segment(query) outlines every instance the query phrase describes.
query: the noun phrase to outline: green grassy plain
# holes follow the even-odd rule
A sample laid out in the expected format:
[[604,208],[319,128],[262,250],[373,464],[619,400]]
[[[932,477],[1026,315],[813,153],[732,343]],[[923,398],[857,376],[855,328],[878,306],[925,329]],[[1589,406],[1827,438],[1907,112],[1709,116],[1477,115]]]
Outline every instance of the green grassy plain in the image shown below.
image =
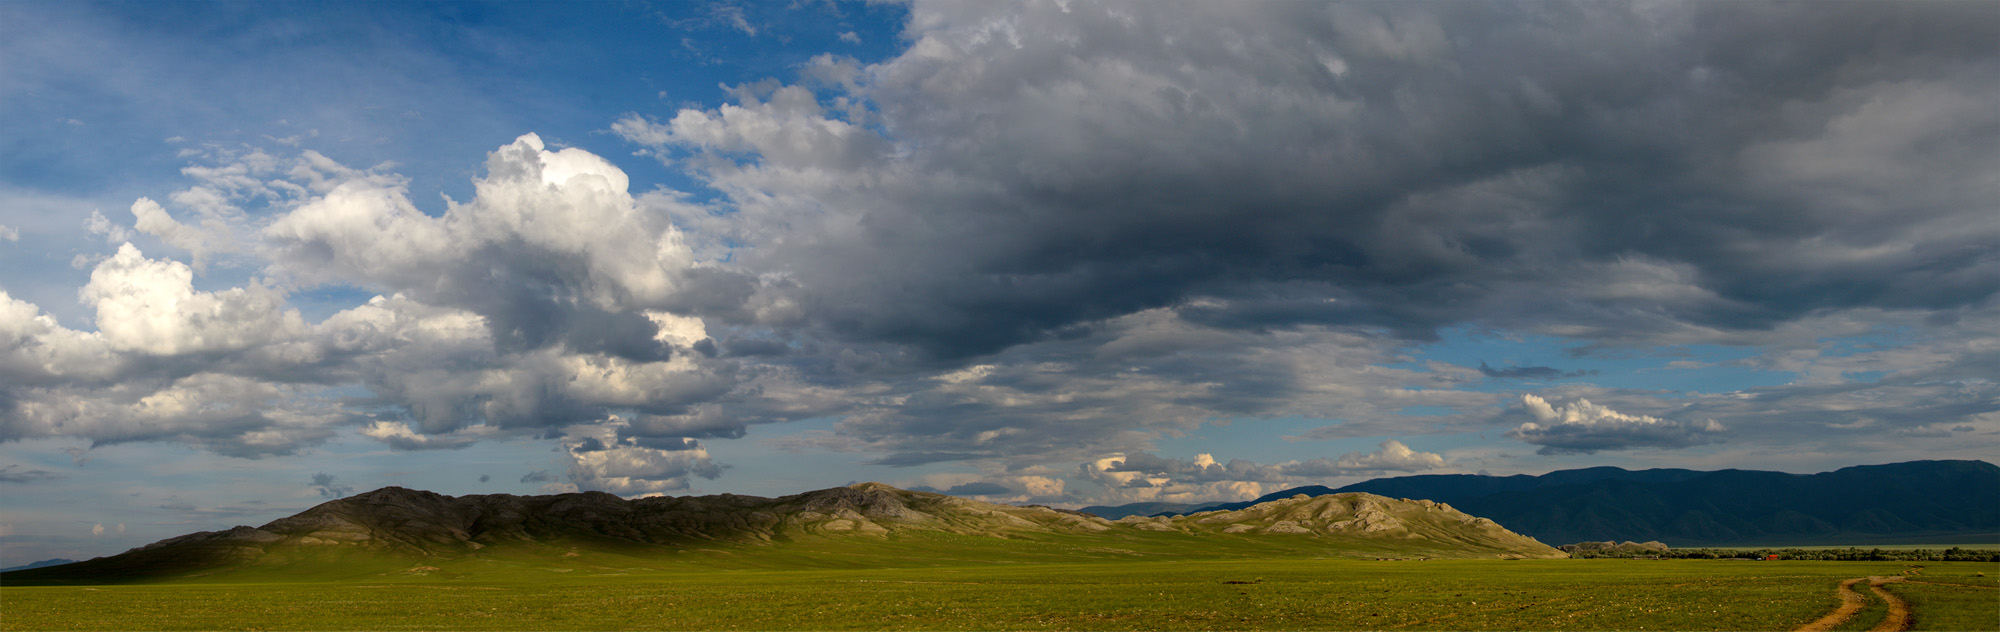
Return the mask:
[[1913,613],[1912,630],[1992,630],[2000,626],[2000,594],[1992,580],[1996,574],[1988,569],[1984,578],[1971,578],[1944,573],[1925,573],[1905,582],[1889,584],[1883,587],[1909,602]]
[[1773,549],[1787,549],[1817,551],[1829,551],[1855,549],[1869,550],[1878,549],[1889,551],[1940,550],[1956,547],[1967,549],[1989,550],[2000,549],[2000,542],[1967,543],[1951,541],[1945,541],[1935,544],[1864,544],[1752,546],[1692,546],[1679,548],[1706,549],[1724,551],[1747,551]]
[[[325,630],[564,630],[603,629],[828,630],[867,629],[1047,629],[1782,630],[1811,621],[1836,607],[1836,583],[1848,577],[1903,574],[1911,565],[1891,562],[1761,562],[1696,560],[1476,560],[1270,559],[1034,561],[908,561],[821,559],[821,568],[788,571],[778,559],[745,566],[727,554],[692,552],[682,561],[594,552],[571,557],[453,560],[432,571],[388,570],[362,563],[346,578],[265,576],[255,581],[186,581],[164,584],[0,587],[0,630],[183,630],[210,629]],[[2000,568],[1990,563],[1926,563],[1918,580],[1939,583],[1891,585],[1913,603],[1919,629],[2000,630]]]

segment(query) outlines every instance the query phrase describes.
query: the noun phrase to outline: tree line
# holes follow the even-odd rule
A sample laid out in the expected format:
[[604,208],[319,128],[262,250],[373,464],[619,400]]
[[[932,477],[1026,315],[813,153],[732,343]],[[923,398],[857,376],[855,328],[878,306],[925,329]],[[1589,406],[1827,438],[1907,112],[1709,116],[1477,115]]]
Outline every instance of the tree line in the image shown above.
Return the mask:
[[1763,560],[1775,555],[1778,560],[1856,561],[1951,561],[2000,562],[2000,550],[1953,547],[1945,549],[1866,549],[1852,547],[1841,549],[1763,548],[1753,549],[1731,549],[1697,548],[1635,551],[1610,549],[1571,551],[1572,557],[1583,558],[1726,559]]

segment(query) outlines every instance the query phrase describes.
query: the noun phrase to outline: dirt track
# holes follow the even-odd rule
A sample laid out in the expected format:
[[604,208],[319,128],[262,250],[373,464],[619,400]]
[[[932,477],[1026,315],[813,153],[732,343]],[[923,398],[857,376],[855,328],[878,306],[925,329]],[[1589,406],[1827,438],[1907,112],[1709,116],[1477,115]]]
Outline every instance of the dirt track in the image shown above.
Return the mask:
[[1871,576],[1843,581],[1837,589],[1842,602],[1834,611],[1806,625],[1797,628],[1792,632],[1828,632],[1848,621],[1866,605],[1868,598],[1853,589],[1854,585],[1864,581],[1869,582],[1869,589],[1888,605],[1889,611],[1882,621],[1870,629],[1870,632],[1900,632],[1909,628],[1911,614],[1907,602],[1881,588],[1882,584],[1903,581],[1902,577]]
[[1885,583],[1901,581],[1902,577],[1882,578],[1870,577],[1870,590],[1887,603],[1889,611],[1882,621],[1872,628],[1870,632],[1900,632],[1910,627],[1911,614],[1908,603],[1881,587]]

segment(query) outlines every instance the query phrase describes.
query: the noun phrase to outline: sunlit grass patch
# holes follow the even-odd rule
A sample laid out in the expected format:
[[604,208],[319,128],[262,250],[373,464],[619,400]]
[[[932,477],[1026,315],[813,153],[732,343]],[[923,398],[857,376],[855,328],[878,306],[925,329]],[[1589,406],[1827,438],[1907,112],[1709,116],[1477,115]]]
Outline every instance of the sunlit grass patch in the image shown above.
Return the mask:
[[1955,578],[1938,578],[1935,582],[1927,577],[1924,582],[1904,582],[1886,585],[1885,588],[1909,602],[1913,613],[1911,624],[1913,630],[2000,630],[2000,588],[1995,588],[1991,582],[1980,584],[1952,582]]

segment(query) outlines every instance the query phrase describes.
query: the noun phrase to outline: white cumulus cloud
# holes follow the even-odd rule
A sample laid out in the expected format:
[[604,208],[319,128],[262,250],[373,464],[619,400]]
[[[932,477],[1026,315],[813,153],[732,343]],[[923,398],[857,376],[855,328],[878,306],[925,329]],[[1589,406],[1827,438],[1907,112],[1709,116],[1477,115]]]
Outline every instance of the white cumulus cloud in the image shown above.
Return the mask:
[[1678,448],[1715,442],[1727,428],[1712,419],[1693,421],[1676,421],[1651,416],[1625,414],[1583,399],[1558,407],[1533,394],[1524,394],[1521,399],[1523,410],[1535,420],[1525,422],[1508,432],[1506,436],[1542,446],[1538,452],[1545,454],[1580,453],[1648,447],[1661,448]]
[[457,449],[470,446],[478,440],[475,436],[464,434],[420,434],[413,432],[406,423],[387,421],[376,421],[365,427],[360,431],[362,435],[378,440],[397,450],[413,451],[419,450]]
[[1443,468],[1445,464],[1443,457],[1437,453],[1419,452],[1398,441],[1386,440],[1377,451],[1368,453],[1355,452],[1344,455],[1334,463],[1343,471],[1351,473],[1368,472],[1385,472],[1389,471],[1410,472]]
[[98,330],[114,348],[157,355],[236,350],[300,335],[306,327],[296,310],[286,309],[284,293],[260,284],[214,292],[196,291],[192,286],[194,275],[190,266],[175,261],[149,259],[129,243],[120,246],[116,255],[98,265],[80,294],[83,301],[95,306]]
[[[234,251],[238,248],[229,220],[213,216],[206,218],[197,225],[190,225],[177,221],[160,205],[151,199],[141,197],[129,208],[135,218],[134,228],[143,233],[151,234],[167,244],[191,252],[195,268],[204,268],[207,261],[214,253]],[[190,191],[200,191],[209,195],[192,196],[185,192],[177,197],[180,202],[207,205],[222,204],[210,189],[198,188]]]
[[486,177],[475,180],[475,199],[463,204],[453,203],[440,218],[426,215],[409,201],[403,180],[393,178],[344,176],[323,196],[312,199],[272,222],[262,233],[278,247],[277,255],[292,273],[309,280],[362,282],[410,293],[418,298],[477,306],[483,293],[511,290],[512,283],[562,282],[562,290],[601,308],[647,307],[664,308],[687,283],[686,275],[696,262],[674,227],[636,209],[625,174],[606,160],[577,148],[548,151],[538,136],[530,133],[489,155]]
[[568,476],[577,489],[585,491],[604,491],[621,495],[657,494],[688,489],[693,478],[713,479],[719,477],[723,466],[713,461],[706,449],[696,444],[686,449],[666,450],[619,443],[607,444],[587,440],[566,443],[570,460]]

